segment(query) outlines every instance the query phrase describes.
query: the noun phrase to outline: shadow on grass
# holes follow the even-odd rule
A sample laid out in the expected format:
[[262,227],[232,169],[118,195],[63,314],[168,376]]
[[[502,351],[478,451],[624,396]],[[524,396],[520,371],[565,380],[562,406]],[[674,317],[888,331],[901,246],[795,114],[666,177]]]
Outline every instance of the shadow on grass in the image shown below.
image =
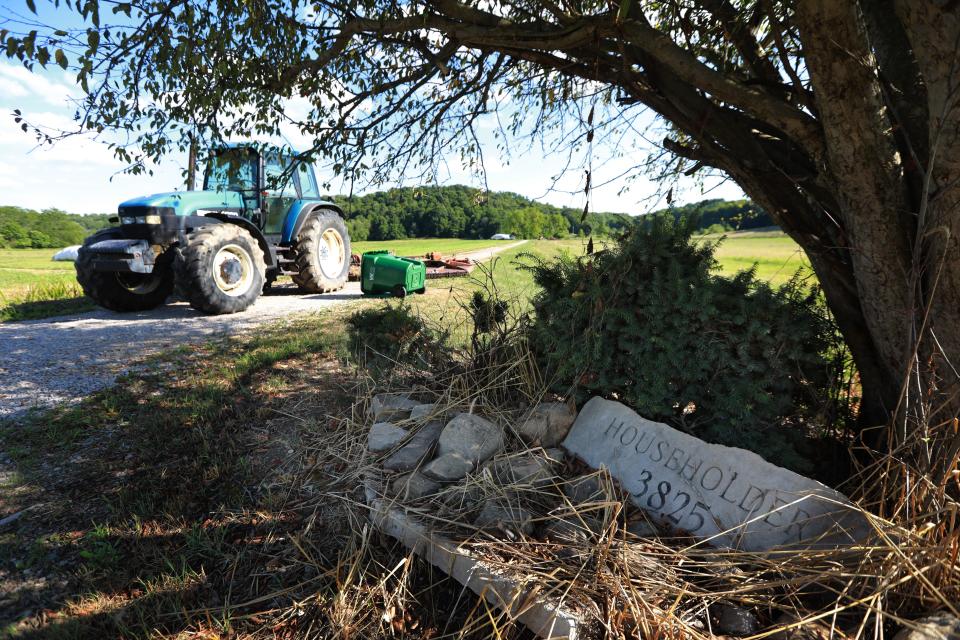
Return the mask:
[[0,322],[5,322],[47,318],[62,315],[67,315],[91,310],[97,308],[93,301],[85,296],[37,301],[15,302],[0,306]]
[[[38,506],[0,534],[0,637],[147,637],[154,633],[230,627],[227,605],[315,578],[316,571],[304,565],[281,572],[272,570],[273,547],[302,521],[284,508],[288,494],[261,484],[264,478],[283,471],[297,429],[318,428],[316,415],[334,414],[351,400],[341,392],[352,383],[336,364],[342,337],[335,314],[325,318],[261,331],[255,337],[187,347],[157,358],[147,370],[120,379],[115,387],[98,393],[77,406],[50,411],[19,422],[0,423],[0,451],[13,460],[25,483],[35,488],[25,504],[13,505],[14,509]],[[294,417],[279,390],[309,390],[311,403]]]

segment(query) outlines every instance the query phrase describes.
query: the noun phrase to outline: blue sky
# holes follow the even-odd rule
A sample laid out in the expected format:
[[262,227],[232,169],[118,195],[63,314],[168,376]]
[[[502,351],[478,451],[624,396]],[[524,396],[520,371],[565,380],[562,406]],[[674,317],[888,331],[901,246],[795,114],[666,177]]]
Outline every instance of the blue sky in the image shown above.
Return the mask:
[[[30,122],[55,130],[71,128],[75,102],[81,94],[72,74],[54,65],[32,73],[15,62],[0,57],[0,205],[14,205],[37,209],[56,207],[73,213],[114,212],[118,203],[137,196],[183,188],[182,172],[186,158],[175,154],[153,168],[154,176],[123,175],[123,164],[115,160],[106,145],[88,138],[72,137],[51,146],[38,147],[32,134],[24,133],[14,121],[13,110],[19,108]],[[512,191],[553,205],[584,207],[583,170],[573,167],[554,184],[553,177],[562,174],[568,159],[562,154],[550,154],[538,146],[509,158],[498,156],[490,122],[478,131],[484,149],[487,186],[493,190]],[[645,140],[639,139],[622,142],[632,147],[626,157],[607,160],[604,151],[596,151],[593,161],[594,177],[591,210],[643,213],[666,204],[656,197],[658,185],[640,176],[630,182],[630,190],[620,194],[625,181],[619,176],[632,165],[641,162],[653,148]],[[731,182],[712,179],[702,186],[688,179],[674,193],[675,204],[715,197],[742,198],[742,191]],[[461,168],[457,154],[451,154],[437,180],[441,184],[465,184],[480,187],[483,181]],[[307,142],[294,130],[284,131],[287,142],[301,149]],[[305,114],[306,104],[293,101],[287,107],[291,113]],[[653,124],[652,118],[644,116],[633,126],[642,130]],[[342,193],[350,192],[348,186],[333,180],[332,189]],[[11,9],[20,4],[19,0],[0,0]],[[332,179],[319,165],[317,178]],[[50,9],[37,2],[44,14]]]

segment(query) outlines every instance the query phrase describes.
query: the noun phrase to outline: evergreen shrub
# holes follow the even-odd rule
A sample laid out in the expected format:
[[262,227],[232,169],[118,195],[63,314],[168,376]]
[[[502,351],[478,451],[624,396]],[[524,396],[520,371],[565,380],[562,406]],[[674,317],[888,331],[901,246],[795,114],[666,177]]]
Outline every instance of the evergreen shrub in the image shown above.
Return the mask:
[[577,258],[568,256],[528,264],[539,290],[533,300],[535,315],[528,338],[547,379],[557,380],[562,390],[575,389],[581,400],[594,394],[622,401],[649,419],[666,422],[708,441],[753,450],[772,462],[808,473],[812,468],[804,439],[812,433],[808,421],[829,395],[836,330],[814,291],[798,277],[775,289],[747,270],[730,277],[716,274],[715,244],[691,241],[697,221],[657,218],[636,227],[612,249]]
[[411,312],[409,306],[402,304],[388,304],[384,307],[363,309],[352,314],[347,320],[347,331],[350,351],[365,368],[375,375],[389,372],[400,366],[413,370],[428,370],[435,365],[449,360],[449,354],[444,346],[445,336],[439,335],[430,329],[420,317]]

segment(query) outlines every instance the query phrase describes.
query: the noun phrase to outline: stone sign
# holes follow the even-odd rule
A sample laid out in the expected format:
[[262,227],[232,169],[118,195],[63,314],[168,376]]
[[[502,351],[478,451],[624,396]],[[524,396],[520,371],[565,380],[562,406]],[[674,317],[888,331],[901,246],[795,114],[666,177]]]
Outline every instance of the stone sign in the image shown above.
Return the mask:
[[757,454],[742,449],[710,444],[663,424],[647,420],[622,404],[595,397],[584,406],[563,443],[563,447],[595,468],[604,465],[630,495],[632,501],[662,523],[687,532],[716,546],[761,551],[788,545],[831,546],[863,539],[869,530],[868,523],[843,495],[818,482],[767,462]]

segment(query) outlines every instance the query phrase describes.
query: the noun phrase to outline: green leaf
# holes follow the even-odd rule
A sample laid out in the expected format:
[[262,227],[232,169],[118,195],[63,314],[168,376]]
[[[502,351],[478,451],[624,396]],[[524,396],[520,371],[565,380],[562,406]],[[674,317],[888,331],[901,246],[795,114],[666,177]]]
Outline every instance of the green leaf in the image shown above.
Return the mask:
[[66,70],[68,65],[68,60],[62,49],[57,49],[55,53],[55,59],[57,63],[62,69]]
[[6,46],[6,53],[8,57],[12,57],[17,50],[18,40],[12,36],[7,39]]
[[37,13],[35,4],[34,0],[26,0],[26,3],[31,12],[35,14]]
[[98,47],[100,40],[100,33],[96,30],[88,30],[87,37],[88,43],[91,51],[95,52]]

